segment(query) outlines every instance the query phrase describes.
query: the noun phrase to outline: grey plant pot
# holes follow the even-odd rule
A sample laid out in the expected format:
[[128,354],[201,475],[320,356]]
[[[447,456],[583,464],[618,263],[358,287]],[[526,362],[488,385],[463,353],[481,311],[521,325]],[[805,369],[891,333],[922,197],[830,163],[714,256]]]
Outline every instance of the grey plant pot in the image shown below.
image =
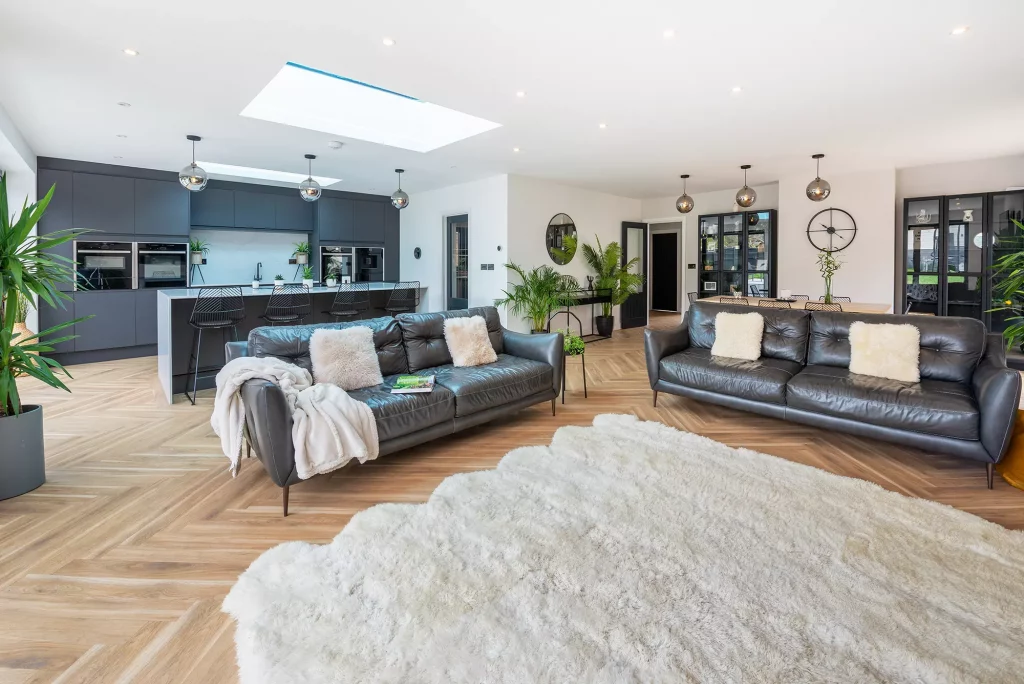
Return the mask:
[[0,500],[16,497],[35,489],[45,483],[45,457],[43,435],[43,411],[40,405],[24,405],[22,413],[16,415],[0,417],[0,469]]

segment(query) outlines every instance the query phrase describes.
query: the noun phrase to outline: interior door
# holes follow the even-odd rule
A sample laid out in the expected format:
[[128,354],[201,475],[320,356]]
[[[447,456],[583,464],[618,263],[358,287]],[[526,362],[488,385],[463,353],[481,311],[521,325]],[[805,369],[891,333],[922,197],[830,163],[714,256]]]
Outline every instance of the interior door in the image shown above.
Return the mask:
[[468,215],[448,216],[446,222],[446,242],[447,266],[446,293],[448,310],[468,309]]
[[621,329],[645,326],[647,322],[648,312],[648,285],[646,280],[648,259],[647,250],[647,243],[648,227],[646,223],[622,222],[622,263],[627,264],[634,258],[638,258],[637,263],[630,269],[634,272],[644,276],[645,280],[641,291],[627,298],[620,308]]
[[668,233],[652,233],[651,278],[651,309],[678,312],[678,250],[677,235],[674,231]]

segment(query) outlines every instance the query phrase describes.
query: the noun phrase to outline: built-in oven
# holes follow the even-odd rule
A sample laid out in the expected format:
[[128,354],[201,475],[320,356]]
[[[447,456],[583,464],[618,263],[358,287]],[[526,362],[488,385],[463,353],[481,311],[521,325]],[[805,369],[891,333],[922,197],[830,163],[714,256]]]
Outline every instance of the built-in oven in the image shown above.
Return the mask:
[[321,259],[321,279],[325,281],[328,278],[333,276],[339,283],[350,282],[354,281],[353,274],[353,247],[322,246],[320,251]]
[[183,243],[147,243],[139,242],[137,246],[137,289],[177,287],[188,287],[188,245]]
[[133,289],[135,285],[135,274],[134,243],[128,242],[77,241],[73,241],[73,257],[76,275],[75,290],[124,290]]
[[358,282],[382,282],[384,279],[384,252],[383,248],[369,248],[357,247],[354,250],[355,268],[355,276],[354,280]]

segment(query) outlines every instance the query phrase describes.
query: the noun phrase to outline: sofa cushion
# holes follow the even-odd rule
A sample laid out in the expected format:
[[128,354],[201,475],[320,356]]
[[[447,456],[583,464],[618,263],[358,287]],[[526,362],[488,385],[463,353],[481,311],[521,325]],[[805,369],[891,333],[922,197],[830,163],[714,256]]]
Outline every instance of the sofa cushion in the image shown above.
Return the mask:
[[497,360],[497,356],[491,344],[484,319],[480,316],[447,318],[444,322],[444,329],[445,339],[454,365],[460,367],[476,366],[493,363]]
[[418,375],[436,375],[436,384],[449,390],[455,395],[456,416],[461,417],[473,414],[486,409],[511,403],[515,401],[553,388],[553,369],[549,364],[500,353],[495,363],[470,367],[456,367],[450,364],[434,368],[419,370]]
[[373,331],[365,326],[355,326],[339,330],[317,329],[311,334],[309,347],[315,383],[331,383],[347,391],[379,385],[383,380],[373,340]]
[[920,330],[914,326],[905,324],[896,325],[884,323],[876,324],[856,321],[850,324],[850,334],[851,358],[849,368],[852,373],[915,383],[920,381],[919,359],[920,355]]
[[[801,364],[805,363],[810,314],[802,309],[777,309],[761,308],[756,310],[764,319],[761,356],[791,361]],[[715,341],[715,318],[719,312],[736,313],[749,313],[754,310],[749,306],[733,304],[722,304],[705,301],[697,301],[692,304],[687,313],[688,329],[691,347],[711,349]]]
[[869,314],[834,312],[812,312],[807,364],[848,368],[850,363],[849,325],[857,321],[871,323],[910,324],[920,329],[920,354],[919,365],[921,378],[969,384],[986,346],[986,329],[982,321],[966,318],[911,315]]
[[848,369],[832,366],[810,365],[790,379],[787,391],[788,407],[909,431],[966,440],[977,440],[979,436],[979,412],[970,387],[962,383],[925,379],[917,383],[904,382],[852,373]]
[[756,360],[760,358],[764,326],[764,319],[756,312],[738,314],[721,312],[716,315],[716,334],[715,341],[711,349],[712,356],[750,360]]
[[780,404],[786,404],[786,384],[801,368],[800,364],[788,360],[763,357],[755,361],[712,356],[709,349],[691,347],[660,360],[659,378],[668,382],[692,388],[759,401]]
[[401,329],[411,372],[451,364],[452,360],[444,335],[444,320],[450,318],[480,316],[484,318],[487,327],[488,335],[495,353],[500,354],[503,350],[503,334],[497,310],[493,307],[478,307],[469,309],[431,313],[414,313],[400,314],[396,319]]
[[337,323],[322,323],[298,326],[260,327],[253,329],[248,335],[248,355],[256,357],[274,356],[312,372],[309,350],[309,341],[313,332],[318,329],[335,330],[359,326],[369,327],[373,332],[374,343],[382,375],[409,373],[401,329],[396,320],[390,316],[366,320]]
[[391,394],[389,388],[399,376],[393,375],[384,378],[384,384],[351,391],[349,396],[368,405],[371,409],[376,420],[379,440],[382,442],[427,428],[455,417],[455,398],[452,392],[443,387],[436,386],[430,393]]

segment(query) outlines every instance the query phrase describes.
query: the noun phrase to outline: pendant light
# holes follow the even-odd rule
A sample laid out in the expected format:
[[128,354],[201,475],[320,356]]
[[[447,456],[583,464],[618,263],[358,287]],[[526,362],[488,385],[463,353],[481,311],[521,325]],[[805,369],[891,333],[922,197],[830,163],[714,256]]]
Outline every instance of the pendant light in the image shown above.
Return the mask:
[[404,169],[395,169],[395,171],[398,175],[399,188],[391,195],[391,201],[393,206],[400,210],[406,208],[409,204],[409,196],[401,188],[401,174],[404,173]]
[[679,213],[686,214],[693,210],[694,206],[695,206],[693,198],[686,193],[686,181],[689,177],[689,174],[684,174],[680,176],[684,183],[683,193],[676,201],[676,208]]
[[192,163],[179,172],[179,181],[183,187],[192,192],[197,192],[201,191],[206,187],[208,180],[208,176],[207,172],[196,164],[195,157],[195,143],[201,141],[201,137],[194,135],[187,135],[186,137],[192,144]]
[[831,187],[827,180],[823,180],[820,176],[820,161],[825,155],[820,153],[812,155],[812,159],[816,159],[816,178],[807,185],[806,190],[807,197],[812,201],[819,202],[824,200],[830,195]]
[[756,202],[757,196],[755,191],[747,185],[747,170],[752,166],[748,164],[740,167],[744,172],[744,185],[737,193],[735,198],[737,203],[740,207],[747,208],[751,207]]
[[300,195],[302,199],[308,202],[316,202],[321,196],[322,192],[320,184],[312,178],[311,171],[311,161],[317,157],[311,154],[306,154],[305,157],[308,161],[309,174],[307,179],[300,183],[299,188]]

